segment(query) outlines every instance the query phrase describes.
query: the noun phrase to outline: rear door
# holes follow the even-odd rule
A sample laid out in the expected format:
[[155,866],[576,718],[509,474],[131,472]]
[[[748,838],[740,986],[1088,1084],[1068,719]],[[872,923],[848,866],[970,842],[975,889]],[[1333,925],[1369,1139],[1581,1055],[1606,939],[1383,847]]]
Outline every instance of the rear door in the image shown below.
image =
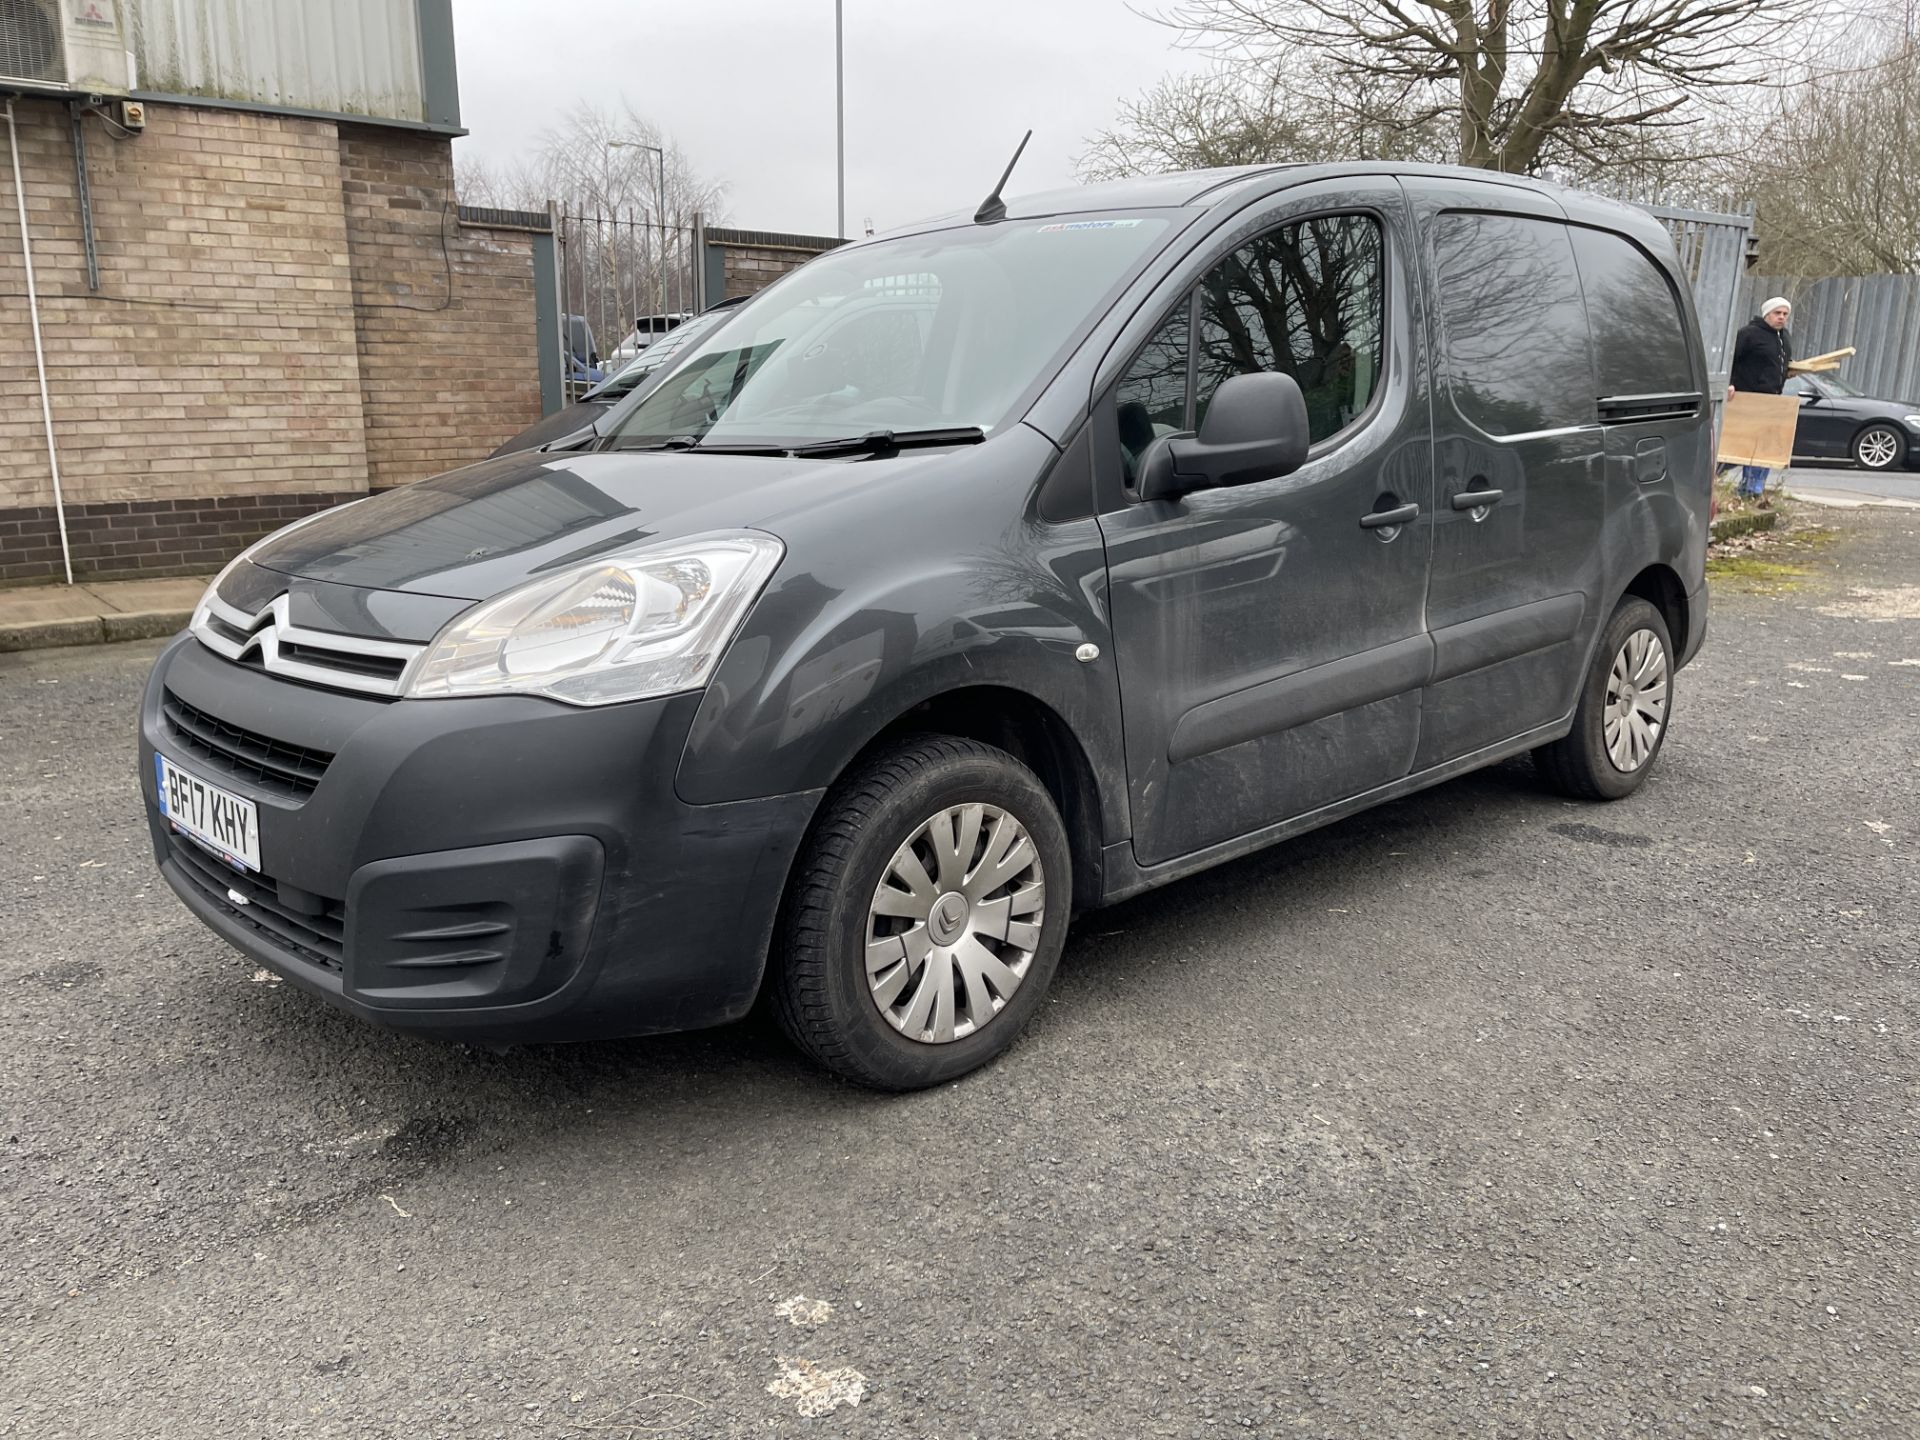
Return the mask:
[[[1232,221],[1165,284],[1121,342],[1099,382],[1092,423],[1124,720],[1136,859],[1148,866],[1197,852],[1404,776],[1412,759],[1429,652],[1422,622],[1432,485],[1427,388],[1416,345],[1411,234],[1401,191],[1393,180],[1371,179],[1286,190],[1264,212]],[[1160,436],[1196,429],[1215,390],[1231,375],[1261,370],[1293,374],[1306,397],[1313,444],[1303,468],[1286,477],[1142,502],[1132,486],[1138,456]],[[1400,523],[1363,525],[1393,511]]]
[[1603,599],[1610,600],[1653,555],[1647,548],[1647,527],[1632,524],[1642,500],[1663,507],[1685,487],[1699,494],[1712,470],[1706,363],[1695,325],[1673,275],[1633,238],[1605,229],[1576,226],[1570,231],[1590,322],[1598,412],[1604,439],[1609,551],[1601,578]]
[[1464,181],[1408,180],[1419,229],[1432,318],[1430,341],[1437,359],[1434,416],[1435,505],[1427,620],[1434,643],[1434,671],[1424,695],[1417,771],[1464,757],[1553,723],[1571,708],[1591,624],[1590,601],[1602,571],[1600,538],[1604,508],[1603,450],[1586,319],[1570,234],[1558,205],[1532,191]]

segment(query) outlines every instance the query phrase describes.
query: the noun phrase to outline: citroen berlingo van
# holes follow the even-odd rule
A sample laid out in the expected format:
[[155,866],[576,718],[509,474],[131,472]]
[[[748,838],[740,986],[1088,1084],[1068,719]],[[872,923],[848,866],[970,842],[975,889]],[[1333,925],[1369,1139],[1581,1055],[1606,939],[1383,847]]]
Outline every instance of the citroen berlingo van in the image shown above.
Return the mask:
[[155,665],[141,718],[143,785],[159,868],[190,910],[246,956],[371,1022],[496,1043],[661,1032],[733,1021],[764,996],[805,1052],[855,1082],[904,1089],[955,1078],[1002,1052],[1041,1003],[1074,916],[1498,760],[1530,751],[1546,783],[1595,801],[1624,798],[1647,780],[1673,722],[1676,674],[1703,642],[1711,416],[1698,329],[1665,232],[1638,210],[1537,182],[1455,170],[1324,164],[1157,176],[1000,202],[829,252],[752,299],[608,416],[582,449],[512,454],[298,521],[235,559]]

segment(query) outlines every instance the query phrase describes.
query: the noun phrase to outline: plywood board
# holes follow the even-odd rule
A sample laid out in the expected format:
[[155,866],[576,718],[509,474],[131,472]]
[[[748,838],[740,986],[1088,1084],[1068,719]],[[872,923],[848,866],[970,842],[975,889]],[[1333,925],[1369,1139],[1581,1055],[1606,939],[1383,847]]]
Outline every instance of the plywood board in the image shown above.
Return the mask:
[[1789,366],[1789,373],[1793,374],[1836,371],[1842,362],[1856,353],[1855,347],[1849,346],[1841,349],[1791,362]]
[[1735,392],[1725,409],[1718,451],[1720,464],[1746,464],[1784,469],[1790,464],[1800,405],[1797,396]]

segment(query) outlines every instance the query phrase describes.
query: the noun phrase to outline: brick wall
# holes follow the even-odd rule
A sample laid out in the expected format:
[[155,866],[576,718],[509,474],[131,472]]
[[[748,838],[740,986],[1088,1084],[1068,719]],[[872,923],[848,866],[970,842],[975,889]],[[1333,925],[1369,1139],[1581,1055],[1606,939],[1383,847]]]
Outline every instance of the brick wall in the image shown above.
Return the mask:
[[[101,290],[88,291],[66,108],[45,101],[15,105],[64,493],[73,504],[162,500],[253,491],[328,493],[365,487],[365,450],[337,146],[330,123],[155,105],[148,133],[135,140],[112,142],[96,120],[86,136]],[[0,173],[0,332],[0,508],[41,505],[51,498],[11,171]]]
[[708,259],[708,302],[752,295],[817,255],[847,242],[831,238],[786,233],[708,228],[704,234],[708,256],[718,258],[718,266]]
[[358,311],[358,349],[370,484],[377,489],[409,482],[477,459],[540,417],[531,236],[458,222],[449,144],[423,144],[415,134],[388,129],[342,125],[339,130],[339,156],[347,241]]
[[[115,142],[95,118],[84,122],[100,289],[87,289],[69,113],[55,102],[17,101],[16,112],[55,428],[77,578],[208,570],[246,543],[301,513],[476,459],[540,414],[529,236],[459,226],[452,215],[450,144],[444,137],[289,117],[150,103],[145,134]],[[60,577],[61,570],[10,169],[0,165],[0,585]]]
[[[66,524],[76,578],[212,573],[255,539],[308,514],[362,497],[364,491],[330,493],[301,491],[131,501],[66,504]],[[0,509],[0,585],[30,583],[64,575],[54,506]]]

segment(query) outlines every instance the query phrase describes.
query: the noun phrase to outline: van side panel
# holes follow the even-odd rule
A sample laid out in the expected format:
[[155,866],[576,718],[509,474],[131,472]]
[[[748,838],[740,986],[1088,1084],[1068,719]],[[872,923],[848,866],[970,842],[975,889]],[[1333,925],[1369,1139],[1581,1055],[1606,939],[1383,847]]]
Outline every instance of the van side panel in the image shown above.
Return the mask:
[[1425,692],[1416,772],[1480,751],[1520,732],[1565,720],[1573,706],[1592,637],[1604,617],[1604,562],[1599,541],[1605,525],[1606,489],[1586,321],[1564,213],[1552,198],[1504,186],[1428,178],[1406,181],[1418,217],[1435,367],[1434,439],[1436,498],[1427,616],[1439,663]]
[[1705,562],[1710,516],[1713,457],[1712,408],[1706,359],[1688,284],[1679,272],[1665,229],[1643,212],[1588,197],[1569,197],[1569,210],[1594,344],[1607,476],[1604,582],[1610,606],[1636,577],[1655,565],[1670,570],[1687,602],[1685,632],[1672,635],[1679,665],[1691,659],[1703,639],[1706,615]]
[[[780,528],[811,564],[802,574],[778,574],[728,649],[695,718],[677,780],[677,793],[695,805],[830,786],[867,744],[921,703],[950,691],[986,686],[1017,690],[1051,709],[1073,732],[1096,780],[1103,838],[1109,842],[1129,834],[1117,679],[1106,609],[1107,579],[1097,523],[1090,515],[1050,522],[1039,511],[1037,495],[1092,485],[1084,445],[1060,453],[1037,431],[1017,425],[987,443],[952,455],[937,485],[849,485],[779,519]],[[1094,644],[1100,655],[1088,663],[1075,655],[1082,644]]]

